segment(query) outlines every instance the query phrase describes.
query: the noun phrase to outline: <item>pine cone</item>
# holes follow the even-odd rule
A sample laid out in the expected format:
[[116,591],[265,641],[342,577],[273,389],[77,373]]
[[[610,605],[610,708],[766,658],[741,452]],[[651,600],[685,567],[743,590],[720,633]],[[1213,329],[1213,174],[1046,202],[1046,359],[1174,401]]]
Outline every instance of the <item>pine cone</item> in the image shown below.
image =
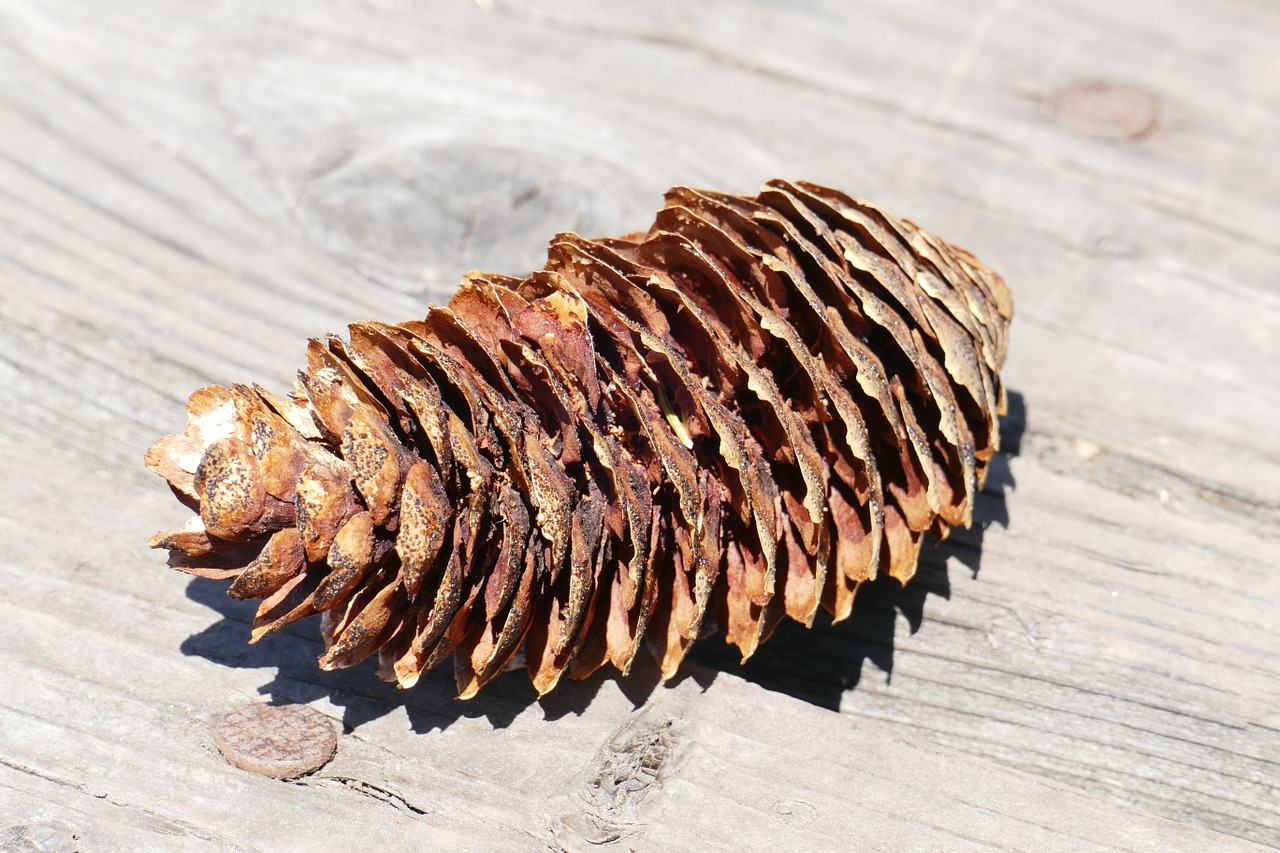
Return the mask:
[[261,599],[250,643],[310,614],[322,613],[325,670],[352,665],[377,652],[380,675],[405,687],[452,655],[459,694],[468,698],[499,672],[524,662],[540,695],[566,674],[580,679],[608,662],[626,674],[643,639],[669,678],[697,637],[718,630],[748,658],[785,615],[810,626],[820,604],[838,620],[849,616],[857,586],[883,570],[904,583],[915,570],[923,535],[970,523],[974,496],[998,443],[997,418],[1005,403],[998,377],[1013,305],[1002,279],[966,253],[873,205],[813,184],[772,181],[754,198],[675,187],[648,233],[598,241],[562,233],[552,241],[546,267],[524,279],[481,273],[468,274],[446,308],[431,307],[423,321],[352,324],[349,340],[311,340],[295,391],[286,400],[255,386],[207,387],[190,396],[186,431],[157,441],[145,461],[198,516],[149,543],[169,550],[172,567],[200,576],[231,580],[230,596]]

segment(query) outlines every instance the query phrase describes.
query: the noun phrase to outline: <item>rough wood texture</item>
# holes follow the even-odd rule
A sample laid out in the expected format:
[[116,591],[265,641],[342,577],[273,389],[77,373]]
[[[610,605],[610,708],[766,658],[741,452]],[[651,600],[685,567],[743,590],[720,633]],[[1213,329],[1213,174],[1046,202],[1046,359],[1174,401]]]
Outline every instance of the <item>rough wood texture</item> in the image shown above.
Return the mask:
[[[0,847],[25,833],[59,849],[385,848],[409,838],[434,849],[1256,849],[1280,839],[1280,431],[1279,187],[1274,170],[1277,9],[1247,0],[1179,3],[659,3],[310,3],[20,2],[0,2],[0,582]],[[988,527],[932,552],[919,586],[869,591],[852,626],[783,632],[744,671],[713,645],[674,687],[597,677],[537,701],[521,678],[500,680],[470,704],[453,701],[447,674],[402,693],[378,683],[370,670],[319,674],[309,628],[246,648],[248,611],[212,585],[170,573],[140,543],[183,513],[139,462],[150,440],[180,427],[185,394],[204,383],[250,380],[285,388],[307,338],[360,318],[410,318],[473,266],[520,272],[537,265],[549,228],[611,234],[645,219],[663,187],[685,182],[748,191],[774,174],[812,179],[868,196],[981,255],[1014,285],[1019,313],[1005,377],[1016,404],[979,516]],[[336,759],[302,784],[274,782],[228,767],[215,750],[209,724],[230,706],[262,696],[309,703],[345,723]],[[1160,99],[1157,127],[1137,140],[1094,139],[1053,123],[1039,106],[1056,88],[1085,77],[1135,82]]]

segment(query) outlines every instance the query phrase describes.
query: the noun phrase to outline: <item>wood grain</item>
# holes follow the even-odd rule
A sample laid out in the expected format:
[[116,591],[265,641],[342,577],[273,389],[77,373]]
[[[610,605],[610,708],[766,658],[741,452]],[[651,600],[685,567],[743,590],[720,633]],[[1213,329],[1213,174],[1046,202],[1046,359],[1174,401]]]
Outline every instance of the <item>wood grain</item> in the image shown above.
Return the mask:
[[[1278,9],[1258,2],[951,2],[770,4],[762,1],[628,4],[367,0],[357,3],[0,0],[0,680],[0,828],[28,825],[82,849],[388,849],[411,837],[434,849],[1047,849],[1259,849],[1280,838],[1280,293],[1280,183],[1275,170]],[[818,180],[876,200],[975,252],[1010,280],[1018,305],[1005,380],[1017,396],[975,529],[929,552],[917,584],[866,589],[852,623],[782,631],[745,667],[712,642],[674,685],[660,686],[651,667],[624,681],[595,677],[538,701],[521,679],[502,679],[471,703],[453,701],[446,676],[399,693],[369,672],[319,673],[314,627],[246,647],[248,612],[213,585],[172,574],[141,543],[183,513],[139,460],[152,439],[180,427],[186,394],[202,384],[251,381],[286,389],[308,338],[357,320],[417,317],[472,267],[515,273],[537,266],[553,232],[621,233],[646,224],[666,187],[680,182],[746,192],[773,175]],[[259,697],[308,703],[345,723],[335,762],[297,785],[255,778],[222,762],[208,725],[230,706]],[[1097,140],[1054,125],[1039,106],[1057,88],[1087,78],[1141,85],[1159,100],[1157,127],[1138,141]]]

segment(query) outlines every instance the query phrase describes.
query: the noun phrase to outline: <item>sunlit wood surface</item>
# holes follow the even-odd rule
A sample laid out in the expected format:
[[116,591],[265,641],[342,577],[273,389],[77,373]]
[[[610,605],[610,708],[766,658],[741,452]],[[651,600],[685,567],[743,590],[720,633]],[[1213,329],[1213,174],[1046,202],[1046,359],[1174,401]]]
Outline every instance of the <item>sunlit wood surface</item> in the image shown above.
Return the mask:
[[[1163,2],[585,2],[0,0],[0,840],[42,837],[48,850],[1248,850],[1280,842],[1280,174],[1280,7],[1261,0]],[[602,674],[538,700],[522,674],[504,676],[469,703],[455,700],[447,673],[404,693],[377,681],[370,668],[322,674],[314,625],[246,646],[251,608],[225,598],[219,585],[173,573],[142,543],[184,513],[140,459],[151,440],[182,427],[185,396],[199,385],[248,381],[287,390],[307,339],[360,319],[414,319],[473,267],[515,273],[539,266],[545,241],[561,229],[599,236],[645,228],[665,188],[678,182],[748,193],[773,176],[817,180],[875,200],[973,251],[1010,281],[1018,306],[1005,378],[1014,402],[974,529],[931,551],[912,587],[866,589],[851,623],[782,630],[745,668],[713,641],[667,686],[649,665],[624,682]],[[215,750],[209,725],[231,706],[259,699],[307,703],[343,724],[334,762],[300,783],[279,783],[229,767]],[[1049,105],[1078,80],[1136,86],[1150,97],[1088,133]],[[1150,129],[1131,124],[1138,108],[1159,111]]]

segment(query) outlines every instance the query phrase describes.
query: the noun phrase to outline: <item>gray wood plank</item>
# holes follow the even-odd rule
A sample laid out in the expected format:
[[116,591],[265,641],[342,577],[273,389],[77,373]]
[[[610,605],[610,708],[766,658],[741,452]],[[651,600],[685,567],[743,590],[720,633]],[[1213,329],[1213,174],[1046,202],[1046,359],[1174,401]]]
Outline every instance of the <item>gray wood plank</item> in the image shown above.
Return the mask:
[[[916,737],[903,721],[866,715],[856,721],[723,673],[696,667],[671,686],[661,686],[651,665],[626,682],[599,677],[568,685],[540,702],[522,678],[503,679],[469,703],[453,700],[451,678],[434,674],[414,691],[400,692],[375,680],[367,670],[328,675],[314,671],[319,636],[301,627],[254,648],[242,645],[251,611],[206,583],[155,570],[134,554],[133,531],[118,521],[163,512],[165,498],[144,485],[84,476],[60,461],[28,460],[6,445],[15,479],[5,481],[6,525],[47,544],[17,560],[0,558],[0,587],[19,593],[0,604],[0,622],[9,627],[0,669],[0,821],[10,826],[57,820],[75,831],[87,849],[307,849],[350,846],[393,850],[408,837],[445,850],[586,850],[607,843],[640,850],[741,849],[744,836],[781,849],[843,850],[853,839],[868,849],[1045,850],[1254,849],[1254,845],[1167,820]],[[345,723],[337,757],[317,774],[297,783],[276,782],[231,768],[216,752],[210,725],[226,708],[265,697],[280,701],[305,701]],[[63,497],[74,490],[82,497],[77,523],[97,548],[86,557],[82,537],[63,536]],[[11,484],[39,477],[55,487],[20,501]]]
[[[1272,169],[1280,10],[1253,2],[782,4],[735,2],[624,4],[495,2],[218,4],[4,0],[0,6],[0,586],[0,825],[62,820],[92,849],[279,849],[282,844],[391,846],[411,835],[444,849],[717,848],[749,838],[783,849],[1030,849],[1242,849],[1280,839],[1280,346],[1280,182]],[[745,668],[711,642],[675,686],[595,678],[538,702],[517,675],[460,704],[440,677],[405,695],[378,683],[369,671],[318,673],[315,629],[300,628],[259,647],[245,647],[247,612],[211,586],[170,573],[139,543],[182,513],[138,461],[149,441],[180,426],[184,396],[203,383],[245,381],[286,388],[307,339],[361,318],[413,318],[473,266],[515,273],[534,266],[555,230],[614,234],[644,226],[667,185],[687,182],[746,192],[775,174],[823,181],[880,201],[978,253],[1012,282],[1018,306],[1006,378],[1017,404],[979,514],[984,526],[930,551],[917,584],[865,590],[852,624],[783,630]],[[222,764],[206,727],[223,709],[258,696],[310,703],[346,723],[337,760],[302,785],[259,780]],[[1157,129],[1134,142],[1082,137],[1050,122],[1039,103],[1057,87],[1083,77],[1132,81],[1159,98]],[[633,763],[648,754],[662,769],[636,778]],[[612,793],[608,779],[627,778],[635,795]]]

